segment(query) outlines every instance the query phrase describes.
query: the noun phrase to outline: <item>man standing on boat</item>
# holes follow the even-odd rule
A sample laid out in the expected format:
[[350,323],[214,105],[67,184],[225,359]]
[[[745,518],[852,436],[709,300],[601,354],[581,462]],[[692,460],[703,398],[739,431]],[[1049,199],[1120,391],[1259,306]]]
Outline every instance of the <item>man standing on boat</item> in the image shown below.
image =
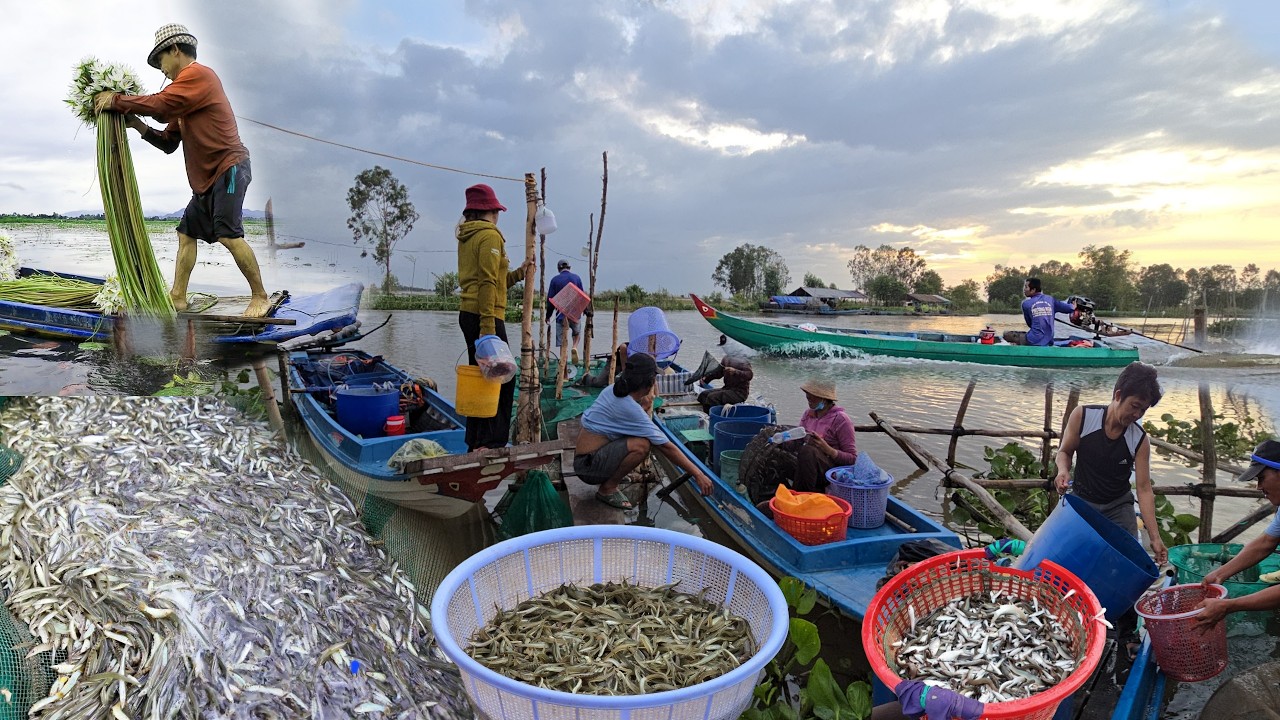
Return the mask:
[[[1249,542],[1236,557],[1206,575],[1203,584],[1219,584],[1235,575],[1260,563],[1280,548],[1280,510],[1263,533]],[[1241,597],[1204,600],[1204,609],[1193,619],[1199,626],[1210,627],[1221,621],[1228,613],[1242,611],[1263,611],[1280,609],[1280,584]],[[1238,479],[1243,482],[1257,480],[1258,488],[1273,506],[1280,506],[1280,439],[1261,442],[1253,451],[1250,465]],[[1264,582],[1276,582],[1280,580],[1264,574],[1260,579]]]
[[551,279],[547,289],[545,315],[547,322],[551,322],[554,313],[555,324],[553,330],[554,342],[557,347],[561,346],[561,332],[568,336],[568,342],[571,349],[571,361],[575,364],[579,363],[578,348],[582,326],[581,317],[576,323],[572,321],[561,312],[556,312],[550,300],[568,285],[572,284],[580,290],[585,290],[581,278],[570,270],[571,266],[567,259],[561,259],[557,264],[558,274]]
[[1028,331],[1008,331],[1004,333],[1004,340],[1012,344],[1035,346],[1049,346],[1053,343],[1056,312],[1072,313],[1076,307],[1072,304],[1057,300],[1041,291],[1041,282],[1039,278],[1032,277],[1025,280],[1023,290],[1026,299],[1022,302],[1022,311],[1025,321],[1029,327]]
[[[99,112],[110,110],[126,114],[127,125],[138,131],[143,139],[168,154],[182,145],[188,179],[193,195],[177,228],[179,243],[173,285],[169,293],[176,311],[187,310],[187,286],[197,258],[197,239],[226,246],[250,286],[251,300],[243,315],[261,318],[270,308],[256,257],[244,238],[242,220],[244,196],[251,178],[249,152],[240,139],[235,117],[217,74],[196,61],[196,38],[181,24],[168,24],[156,31],[155,44],[147,59],[149,65],[162,71],[172,83],[156,94],[136,97],[104,91],[95,95],[95,109]],[[155,130],[136,116],[146,115],[168,123],[163,130]]]

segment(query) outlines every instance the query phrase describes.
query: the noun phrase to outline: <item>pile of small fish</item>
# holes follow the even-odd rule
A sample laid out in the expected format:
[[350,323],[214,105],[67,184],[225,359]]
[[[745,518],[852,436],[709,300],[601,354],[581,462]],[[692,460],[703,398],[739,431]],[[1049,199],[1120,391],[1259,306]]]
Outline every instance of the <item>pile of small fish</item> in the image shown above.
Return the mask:
[[427,612],[412,586],[364,532],[349,501],[312,468],[278,443],[269,429],[213,398],[34,398],[9,406],[0,418],[0,439],[26,458],[23,466],[0,491],[0,580],[13,616],[30,627],[37,644],[26,652],[64,651],[51,691],[32,708],[36,718],[460,718],[473,716],[456,671],[434,644]]
[[955,600],[917,622],[910,605],[911,628],[902,639],[893,643],[900,676],[909,679],[918,679],[944,686],[985,703],[1024,699],[1059,683],[1075,671],[1079,658],[1072,652],[1070,638],[1055,616],[1039,606],[1036,600],[1029,601],[995,592],[988,594],[975,594]]
[[583,587],[567,584],[501,612],[475,635],[466,651],[470,656],[493,671],[528,684],[566,692],[600,695],[637,695],[689,687],[726,674],[754,655],[756,647],[749,623],[698,596],[675,591],[675,584],[649,588],[613,582]]

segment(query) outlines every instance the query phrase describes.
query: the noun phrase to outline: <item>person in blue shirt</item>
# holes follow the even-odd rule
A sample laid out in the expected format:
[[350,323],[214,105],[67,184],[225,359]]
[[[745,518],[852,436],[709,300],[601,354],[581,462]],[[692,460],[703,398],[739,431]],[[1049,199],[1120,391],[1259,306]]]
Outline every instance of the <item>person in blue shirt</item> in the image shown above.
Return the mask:
[[649,416],[655,396],[657,369],[656,360],[648,354],[639,353],[628,358],[623,371],[612,385],[605,388],[581,417],[581,428],[576,441],[573,467],[579,479],[585,483],[598,486],[596,500],[622,510],[633,509],[630,499],[618,489],[623,479],[647,457],[651,449],[660,452],[674,464],[691,474],[703,495],[710,495],[713,486],[709,478],[666,437]]
[[1022,304],[1022,312],[1029,329],[1025,331],[1006,331],[1003,336],[1005,341],[1012,344],[1036,346],[1050,346],[1053,342],[1055,317],[1058,312],[1071,313],[1076,309],[1073,304],[1057,300],[1053,297],[1041,292],[1041,279],[1032,277],[1025,280],[1023,290],[1026,297]]
[[555,312],[550,300],[568,285],[572,284],[585,291],[581,278],[570,270],[570,263],[565,259],[561,259],[557,264],[558,274],[551,279],[546,294],[547,301],[544,315],[546,322],[550,323],[554,312],[555,324],[553,332],[555,346],[560,347],[561,326],[565,327],[566,335],[572,334],[569,342],[571,349],[571,359],[574,364],[579,363],[578,347],[582,326],[582,318],[575,322],[570,321],[563,313]]

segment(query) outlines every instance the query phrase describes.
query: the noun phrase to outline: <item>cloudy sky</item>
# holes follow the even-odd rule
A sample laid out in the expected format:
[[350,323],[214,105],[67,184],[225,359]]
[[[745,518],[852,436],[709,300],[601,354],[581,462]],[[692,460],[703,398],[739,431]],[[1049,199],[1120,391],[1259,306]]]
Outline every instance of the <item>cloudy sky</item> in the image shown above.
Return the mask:
[[[1084,246],[1110,244],[1132,251],[1139,264],[1280,266],[1280,34],[1280,4],[1265,0],[1205,3],[1186,0],[556,0],[300,0],[155,3],[119,0],[86,3],[1,1],[0,84],[8,101],[0,137],[0,212],[67,212],[101,207],[93,171],[93,137],[62,104],[73,66],[84,54],[133,65],[153,92],[164,78],[144,64],[157,26],[185,22],[199,38],[199,58],[222,76],[255,165],[247,206],[260,209],[270,196],[288,234],[306,239],[319,260],[371,267],[346,231],[346,191],[358,172],[381,163],[405,183],[422,219],[400,246],[394,270],[405,282],[454,268],[454,228],[466,185],[488,181],[511,210],[499,223],[519,255],[524,217],[521,184],[433,169],[309,141],[251,121],[418,161],[512,178],[546,167],[548,203],[560,222],[547,247],[581,269],[590,213],[600,214],[601,151],[609,152],[609,188],[599,286],[709,292],[716,261],[741,243],[765,244],[784,256],[796,285],[806,271],[847,287],[846,261],[857,244],[912,246],[950,283],[987,276],[995,263],[1025,265],[1051,259],[1075,263]],[[135,163],[147,212],[179,210],[188,197],[181,161],[135,141]]]

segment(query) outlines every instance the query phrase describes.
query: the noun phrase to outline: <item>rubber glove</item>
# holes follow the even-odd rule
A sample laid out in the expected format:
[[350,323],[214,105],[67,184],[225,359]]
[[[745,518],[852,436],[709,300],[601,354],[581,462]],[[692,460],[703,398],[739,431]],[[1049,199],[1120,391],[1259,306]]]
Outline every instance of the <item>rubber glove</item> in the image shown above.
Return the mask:
[[895,688],[903,713],[917,720],[923,715],[927,715],[930,720],[950,720],[955,717],[964,720],[979,720],[986,707],[979,701],[966,697],[948,689],[929,685],[919,680],[902,680]]
[[1007,538],[1003,538],[988,545],[984,548],[986,556],[988,560],[995,560],[1000,556],[1020,556],[1025,550],[1027,542],[1020,540]]

